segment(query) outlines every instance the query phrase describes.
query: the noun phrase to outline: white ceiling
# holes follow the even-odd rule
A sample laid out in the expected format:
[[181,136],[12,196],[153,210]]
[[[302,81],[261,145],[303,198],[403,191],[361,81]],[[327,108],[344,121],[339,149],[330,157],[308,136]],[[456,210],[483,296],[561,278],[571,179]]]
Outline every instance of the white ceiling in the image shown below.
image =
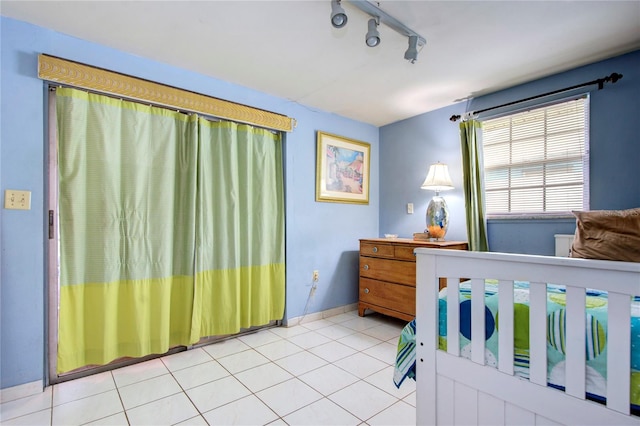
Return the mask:
[[1,0],[0,11],[3,15],[141,56],[278,96],[304,105],[380,126],[439,108],[467,98],[492,92],[640,48],[640,1],[379,1],[379,7],[425,38],[427,42],[414,65],[403,59],[408,40],[384,25],[380,26],[381,46],[368,48],[363,41],[369,16],[346,1],[341,2],[349,18],[346,28],[336,29],[330,25],[330,1],[15,1]]

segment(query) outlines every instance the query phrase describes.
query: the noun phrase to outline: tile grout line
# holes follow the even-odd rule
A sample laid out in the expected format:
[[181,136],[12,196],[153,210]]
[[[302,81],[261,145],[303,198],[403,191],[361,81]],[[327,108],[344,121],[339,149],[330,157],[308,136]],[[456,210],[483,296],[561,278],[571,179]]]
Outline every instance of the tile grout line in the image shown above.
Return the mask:
[[48,423],[52,426],[53,424],[53,412],[54,404],[53,406],[54,393],[56,390],[54,386],[52,386],[51,390],[51,394],[50,413],[50,423]]
[[132,424],[129,420],[127,410],[125,407],[120,391],[120,387],[119,387],[114,375],[113,374],[113,370],[109,371],[109,372],[114,383],[116,391],[122,407],[124,415],[128,425]]
[[[186,391],[183,386],[174,375],[174,371],[170,370],[163,360],[164,357],[161,357],[160,360],[167,369],[172,377],[176,382],[180,388],[182,392],[186,397],[195,409],[198,415],[191,418],[201,417],[209,426],[209,422],[206,419],[203,414],[198,407],[194,402]],[[206,351],[204,351],[211,359],[215,361],[215,359]],[[194,365],[186,368],[189,368],[199,364]],[[186,421],[192,418],[182,420]],[[225,366],[220,366],[223,368]],[[180,371],[181,370],[175,370]]]

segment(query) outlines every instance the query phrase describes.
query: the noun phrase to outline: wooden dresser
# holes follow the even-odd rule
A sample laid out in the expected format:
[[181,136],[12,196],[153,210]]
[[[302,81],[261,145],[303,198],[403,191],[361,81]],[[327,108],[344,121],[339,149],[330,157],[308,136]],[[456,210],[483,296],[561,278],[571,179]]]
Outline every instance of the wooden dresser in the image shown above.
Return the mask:
[[415,257],[413,250],[418,247],[464,250],[468,249],[467,242],[445,241],[418,241],[400,238],[393,239],[378,238],[376,239],[360,239],[359,276],[359,294],[358,315],[363,317],[367,308],[383,314],[410,321],[415,317],[415,303],[416,269]]

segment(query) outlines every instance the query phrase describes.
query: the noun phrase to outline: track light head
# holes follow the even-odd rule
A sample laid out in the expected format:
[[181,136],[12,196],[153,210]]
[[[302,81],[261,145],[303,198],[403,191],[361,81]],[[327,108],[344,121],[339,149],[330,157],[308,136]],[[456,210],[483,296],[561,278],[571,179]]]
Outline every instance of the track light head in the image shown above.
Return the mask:
[[408,42],[409,46],[407,50],[405,51],[404,55],[404,59],[409,60],[413,65],[417,59],[418,52],[417,50],[417,46],[418,38],[416,35],[412,35],[408,37]]
[[331,0],[331,22],[334,28],[341,28],[345,26],[348,20],[347,16],[344,10],[340,5],[340,0]]
[[366,33],[365,40],[367,46],[371,47],[375,47],[380,44],[380,37],[379,33],[377,29],[378,23],[378,19],[373,18],[368,21],[368,32]]

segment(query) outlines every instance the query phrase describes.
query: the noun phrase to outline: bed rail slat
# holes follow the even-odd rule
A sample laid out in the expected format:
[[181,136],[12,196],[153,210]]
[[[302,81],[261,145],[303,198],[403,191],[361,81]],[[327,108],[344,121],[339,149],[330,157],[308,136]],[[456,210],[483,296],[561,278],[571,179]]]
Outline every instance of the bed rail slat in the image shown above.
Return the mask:
[[586,326],[585,297],[585,289],[567,286],[566,291],[566,366],[566,393],[579,398],[584,399],[586,386],[585,377],[585,351],[586,343],[584,330]]
[[458,357],[460,353],[459,332],[459,279],[449,278],[447,280],[447,352]]
[[544,386],[547,384],[547,314],[546,310],[547,298],[547,294],[546,283],[532,283],[530,285],[530,368],[529,373],[531,382]]
[[499,301],[498,312],[500,312],[498,319],[498,325],[499,335],[498,346],[499,370],[504,373],[514,375],[514,310],[513,305],[514,295],[513,282],[502,280],[498,284],[498,293]]
[[[624,414],[629,414],[630,410],[629,406],[630,400],[630,351],[617,351],[615,358],[609,353],[607,355],[607,407]],[[630,296],[611,292],[608,295],[608,328],[607,347],[614,348],[629,348],[631,344],[630,319]]]
[[472,295],[471,304],[472,309],[471,322],[471,358],[473,362],[483,365],[485,364],[485,285],[484,280],[478,279],[471,279],[471,286]]
[[[436,424],[437,404],[436,355],[438,347],[438,327],[421,326],[416,323],[416,374],[425,379],[416,380],[416,395],[420,395],[421,401],[425,408],[416,412],[416,418],[417,424]],[[438,296],[439,290],[437,270],[435,257],[428,256],[416,259],[416,281],[422,284],[416,288],[416,312],[422,312],[423,323],[430,324],[439,324],[439,305]]]

